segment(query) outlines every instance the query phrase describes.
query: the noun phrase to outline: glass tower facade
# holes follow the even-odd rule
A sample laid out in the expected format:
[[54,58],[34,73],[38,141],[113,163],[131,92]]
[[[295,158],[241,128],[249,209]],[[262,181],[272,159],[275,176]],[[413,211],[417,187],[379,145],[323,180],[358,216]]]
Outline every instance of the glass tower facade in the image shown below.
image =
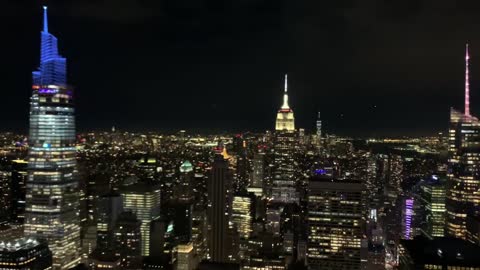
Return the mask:
[[338,179],[332,179],[328,177],[312,177],[309,182],[307,199],[308,209],[307,221],[308,225],[307,259],[309,265],[309,269],[361,269],[361,244],[365,237],[363,230],[365,225],[366,195],[365,187],[361,181]]
[[48,32],[47,10],[44,6],[44,28],[41,34],[41,53],[40,70],[33,72],[33,82],[30,106],[30,124],[28,166],[28,176],[26,186],[25,235],[46,239],[53,256],[53,269],[69,269],[80,262],[80,233],[78,181],[76,174],[75,123],[72,91],[66,87],[66,59],[60,56],[57,49],[57,39]]
[[150,232],[151,222],[160,217],[160,203],[161,199],[160,190],[158,186],[148,184],[144,182],[140,182],[136,184],[124,187],[122,191],[123,206],[125,210],[128,210],[133,212],[141,222],[142,251],[141,249],[142,256],[150,256],[150,239],[151,237]]
[[464,114],[452,109],[450,116],[449,143],[448,176],[447,186],[446,217],[446,228],[449,235],[459,238],[466,239],[466,223],[468,211],[479,205],[480,201],[480,195],[478,191],[480,187],[480,121],[474,116]]

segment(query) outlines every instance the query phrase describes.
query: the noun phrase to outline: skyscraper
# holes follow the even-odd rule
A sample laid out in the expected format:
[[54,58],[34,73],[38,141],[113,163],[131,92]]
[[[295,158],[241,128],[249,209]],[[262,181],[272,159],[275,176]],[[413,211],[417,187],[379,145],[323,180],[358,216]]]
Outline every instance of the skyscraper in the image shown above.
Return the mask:
[[317,145],[319,146],[321,145],[322,133],[322,124],[321,115],[319,111],[316,123],[316,129],[317,141]]
[[104,251],[109,249],[112,245],[113,239],[112,233],[116,223],[119,216],[123,211],[123,203],[122,198],[119,194],[111,192],[113,193],[106,194],[100,197],[97,202],[97,207],[96,211],[97,215],[97,249]]
[[12,221],[18,224],[23,224],[25,217],[25,206],[26,188],[26,184],[28,177],[27,166],[28,168],[28,163],[23,160],[19,159],[17,160],[12,160],[12,213]]
[[47,7],[44,7],[44,23],[41,35],[41,50],[40,69],[33,72],[33,81],[30,112],[30,132],[29,141],[27,193],[26,198],[25,235],[41,238],[46,238],[53,255],[53,269],[67,269],[76,265],[80,259],[80,234],[78,182],[76,177],[75,122],[72,90],[67,88],[66,75],[66,59],[59,55],[56,37],[48,32]]
[[150,252],[150,232],[151,222],[160,217],[160,187],[151,185],[144,182],[138,182],[140,183],[124,187],[122,191],[123,204],[124,210],[129,210],[136,214],[137,218],[141,221],[142,253],[142,256],[149,256]]
[[465,110],[464,114],[451,108],[450,117],[449,139],[448,160],[448,170],[446,212],[446,223],[447,233],[452,236],[459,238],[466,239],[466,221],[469,210],[472,210],[474,205],[478,206],[480,199],[480,193],[478,193],[480,186],[480,123],[479,119],[470,114],[469,91],[469,52],[467,43],[465,60],[466,64],[465,75]]
[[361,269],[361,243],[364,238],[365,204],[366,195],[364,185],[359,181],[340,179],[332,179],[329,177],[315,176],[309,180],[307,201],[308,207],[308,213],[307,217],[308,227],[307,261],[310,269]]
[[435,237],[441,237],[445,236],[445,203],[446,197],[445,182],[445,178],[435,175],[430,178],[423,181],[420,186],[421,191],[419,193],[420,198],[422,205],[423,210],[425,211],[424,216],[425,221],[422,227],[423,232],[428,238]]
[[12,190],[11,173],[9,169],[5,165],[5,168],[0,167],[0,223],[3,222],[9,221],[11,216],[12,210]]
[[232,221],[235,225],[239,234],[240,238],[244,239],[248,239],[252,231],[252,223],[254,214],[252,210],[253,208],[252,206],[253,200],[252,196],[244,195],[236,195],[233,197],[232,208]]
[[198,262],[198,258],[196,258],[195,250],[192,243],[187,243],[185,244],[180,244],[176,246],[177,254],[176,269],[179,270],[193,270],[197,268]]
[[142,249],[141,238],[141,226],[142,222],[131,212],[122,212],[118,217],[113,234],[114,235],[113,239],[114,247],[115,247],[114,252],[116,257],[120,257],[121,262],[121,266],[125,269],[138,269],[141,265],[141,253]]
[[285,87],[284,91],[283,104],[277,114],[274,147],[274,161],[273,176],[272,201],[277,202],[288,203],[297,202],[298,198],[295,187],[294,170],[295,169],[293,156],[295,148],[295,142],[296,136],[295,129],[294,114],[288,103],[288,78],[285,74]]
[[229,217],[231,205],[232,179],[232,174],[228,166],[228,161],[224,159],[221,155],[216,155],[211,171],[211,175],[207,186],[208,190],[208,223],[209,230],[208,235],[210,259],[214,262],[228,262],[229,250],[229,240],[228,236],[229,228]]

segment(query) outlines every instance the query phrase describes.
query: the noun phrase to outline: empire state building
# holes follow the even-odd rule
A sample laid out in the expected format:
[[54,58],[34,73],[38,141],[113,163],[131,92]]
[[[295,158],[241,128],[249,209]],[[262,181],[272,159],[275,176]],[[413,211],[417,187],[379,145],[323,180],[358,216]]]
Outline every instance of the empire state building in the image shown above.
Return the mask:
[[72,90],[67,88],[66,75],[66,59],[58,53],[57,40],[48,30],[47,7],[44,7],[44,15],[43,30],[41,34],[41,57],[39,70],[32,73],[33,78],[32,93],[30,105],[30,125],[28,163],[28,174],[26,200],[25,235],[46,239],[53,256],[53,269],[69,269],[80,262],[80,223],[78,214],[79,204],[78,182],[76,175],[75,122]]
[[282,203],[291,203],[298,202],[298,197],[295,186],[296,182],[294,178],[295,163],[294,156],[296,138],[294,114],[288,103],[288,75],[285,75],[285,85],[283,99],[283,104],[277,113],[275,129],[274,156],[274,168],[273,172],[272,201]]

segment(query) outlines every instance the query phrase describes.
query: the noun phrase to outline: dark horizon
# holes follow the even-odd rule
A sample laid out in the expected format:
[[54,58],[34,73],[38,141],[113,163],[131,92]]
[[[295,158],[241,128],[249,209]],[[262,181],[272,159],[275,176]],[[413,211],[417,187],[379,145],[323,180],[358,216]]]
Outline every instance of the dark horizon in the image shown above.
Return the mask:
[[276,112],[281,104],[284,73],[288,72],[291,106],[295,113],[297,127],[313,130],[317,111],[321,112],[326,133],[355,136],[430,135],[447,131],[449,108],[453,107],[463,111],[464,47],[466,41],[470,42],[472,114],[478,115],[480,75],[480,41],[474,27],[480,20],[474,13],[480,6],[476,1],[465,1],[460,4],[447,1],[411,1],[381,4],[377,1],[319,3],[315,1],[188,1],[73,1],[67,5],[61,1],[47,1],[27,4],[9,0],[4,5],[6,17],[10,23],[4,35],[11,42],[1,43],[0,50],[7,52],[2,69],[5,93],[0,106],[0,113],[7,116],[0,130],[26,132],[28,125],[28,106],[31,87],[31,71],[37,68],[39,57],[42,4],[49,5],[50,31],[58,37],[60,53],[68,59],[69,82],[75,89],[78,131],[119,129],[136,131],[177,130],[263,131],[273,129]]

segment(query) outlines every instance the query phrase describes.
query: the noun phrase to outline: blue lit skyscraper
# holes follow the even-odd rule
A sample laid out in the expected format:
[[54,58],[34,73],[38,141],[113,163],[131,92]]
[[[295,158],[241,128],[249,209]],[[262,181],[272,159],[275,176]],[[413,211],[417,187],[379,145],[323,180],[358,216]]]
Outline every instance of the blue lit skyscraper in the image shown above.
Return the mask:
[[72,91],[66,87],[66,59],[59,55],[57,47],[57,38],[48,32],[47,9],[44,6],[44,27],[41,33],[41,52],[40,67],[38,71],[33,72],[33,81],[30,114],[30,123],[27,190],[26,200],[25,235],[46,239],[53,256],[53,269],[69,269],[80,262],[80,234],[78,181],[76,177],[75,123]]

